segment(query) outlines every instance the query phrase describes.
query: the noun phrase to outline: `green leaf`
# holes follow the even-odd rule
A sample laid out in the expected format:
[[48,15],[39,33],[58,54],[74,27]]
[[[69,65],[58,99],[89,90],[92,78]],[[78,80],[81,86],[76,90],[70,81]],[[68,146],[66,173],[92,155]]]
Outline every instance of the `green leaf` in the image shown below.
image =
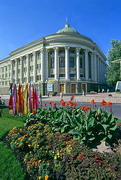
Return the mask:
[[109,136],[108,134],[108,138],[111,139],[112,137],[111,133]]
[[93,126],[94,124],[94,120],[95,122],[94,118],[91,118],[87,120],[87,124],[88,128]]
[[111,131],[115,131],[117,128],[117,123],[114,127],[110,128]]
[[67,127],[69,127],[69,125],[64,125],[61,129],[61,133],[64,133]]

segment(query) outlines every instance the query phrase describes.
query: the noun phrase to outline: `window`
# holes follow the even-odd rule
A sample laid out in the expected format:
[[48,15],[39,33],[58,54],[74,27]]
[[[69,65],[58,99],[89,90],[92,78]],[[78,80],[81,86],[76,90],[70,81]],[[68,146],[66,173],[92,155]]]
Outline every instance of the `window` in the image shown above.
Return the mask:
[[51,66],[49,67],[54,68],[54,57],[52,57],[50,58],[51,64]]
[[21,63],[20,59],[18,59],[18,65],[22,64]]
[[80,68],[82,68],[83,67],[82,62],[83,60],[81,56],[80,59]]
[[33,66],[30,66],[30,70],[32,73],[33,69]]
[[52,51],[51,50],[50,55],[54,55],[54,51]]
[[37,64],[37,69],[41,69],[41,64]]
[[27,71],[27,67],[26,66],[23,70],[25,73]]
[[33,76],[30,76],[30,82],[33,82]]
[[27,78],[26,77],[24,78],[23,79],[24,84],[26,81],[27,83]]
[[69,53],[74,54],[76,52],[73,50],[69,50]]
[[50,77],[54,77],[54,74],[51,74]]
[[29,56],[29,60],[32,61],[33,61],[33,54],[30,54]]
[[63,53],[61,54],[65,53],[65,50],[60,50],[59,52],[60,54]]
[[15,61],[13,61],[13,67],[15,67]]
[[69,67],[74,68],[74,57],[69,57]]
[[38,51],[36,55],[37,59],[40,59],[41,57],[40,51],[39,53]]
[[91,78],[91,55],[89,53],[88,57],[89,61],[88,60],[89,68],[89,78]]
[[65,57],[60,57],[59,60],[59,67],[61,68],[65,67]]
[[59,77],[65,77],[65,74],[59,74]]
[[26,63],[26,56],[23,56],[23,63]]
[[82,74],[80,74],[80,77],[84,77],[84,75]]
[[70,74],[70,78],[73,78],[75,75],[76,74]]
[[41,80],[41,75],[37,75],[37,80]]

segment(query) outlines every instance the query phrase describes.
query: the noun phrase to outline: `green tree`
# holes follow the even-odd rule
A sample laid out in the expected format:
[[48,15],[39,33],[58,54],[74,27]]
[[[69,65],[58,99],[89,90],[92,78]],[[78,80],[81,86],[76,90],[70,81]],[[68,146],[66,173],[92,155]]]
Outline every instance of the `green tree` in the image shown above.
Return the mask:
[[113,49],[109,50],[108,54],[108,58],[109,64],[106,77],[107,77],[107,81],[113,85],[115,85],[117,81],[121,80],[120,75],[120,63],[115,63],[114,64],[115,60],[121,59],[121,40],[112,40],[111,42],[112,48]]

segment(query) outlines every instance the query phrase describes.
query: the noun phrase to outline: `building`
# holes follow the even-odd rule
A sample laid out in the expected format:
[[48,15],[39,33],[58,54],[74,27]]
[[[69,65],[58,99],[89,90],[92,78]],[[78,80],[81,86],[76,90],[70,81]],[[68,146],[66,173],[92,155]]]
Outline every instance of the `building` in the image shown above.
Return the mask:
[[31,83],[40,84],[41,88],[42,94],[47,94],[48,91],[56,92],[61,93],[59,92],[68,93],[80,93],[83,91],[87,92],[94,91],[98,91],[98,90],[106,87],[106,82],[105,75],[107,67],[105,55],[101,51],[97,45],[89,38],[80,34],[73,28],[71,28],[69,24],[65,24],[65,27],[61,29],[57,32],[55,34],[49,35],[30,43],[11,52],[9,57],[0,61],[0,94],[6,94],[10,83],[22,84],[27,83]]

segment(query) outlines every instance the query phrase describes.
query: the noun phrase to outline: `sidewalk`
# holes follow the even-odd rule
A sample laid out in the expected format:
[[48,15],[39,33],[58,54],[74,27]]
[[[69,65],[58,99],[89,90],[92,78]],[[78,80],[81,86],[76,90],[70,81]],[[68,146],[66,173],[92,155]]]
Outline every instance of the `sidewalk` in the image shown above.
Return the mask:
[[[84,96],[80,95],[75,95],[75,98],[74,98],[76,102],[90,102],[93,98],[95,101],[96,102],[100,102],[103,98],[106,102],[111,101],[113,103],[121,103],[121,92],[120,94],[118,93],[112,92],[114,93],[104,93],[92,94],[88,94]],[[60,100],[60,96],[54,96],[50,97],[46,96],[44,96],[42,97],[43,101],[46,100],[50,101],[50,100],[54,101],[58,101]],[[63,98],[65,101],[69,101],[71,96],[68,96],[64,95]],[[1,95],[1,98],[7,100],[9,99],[9,95]],[[111,96],[108,95],[113,95]]]
[[[93,99],[96,101],[94,102],[99,102],[103,99],[107,102],[111,101],[113,103],[121,103],[121,94],[115,93],[116,92],[112,93],[104,93],[92,94],[88,94],[85,96],[79,95],[75,95],[74,101],[75,100],[77,102],[89,102]],[[52,97],[47,98],[49,97],[47,97],[43,99],[43,100],[45,99],[49,101],[51,100],[54,101],[58,101],[60,100],[60,96],[54,96]],[[65,96],[64,94],[63,98],[65,101],[69,101],[71,96]],[[113,96],[110,96],[111,95]]]

